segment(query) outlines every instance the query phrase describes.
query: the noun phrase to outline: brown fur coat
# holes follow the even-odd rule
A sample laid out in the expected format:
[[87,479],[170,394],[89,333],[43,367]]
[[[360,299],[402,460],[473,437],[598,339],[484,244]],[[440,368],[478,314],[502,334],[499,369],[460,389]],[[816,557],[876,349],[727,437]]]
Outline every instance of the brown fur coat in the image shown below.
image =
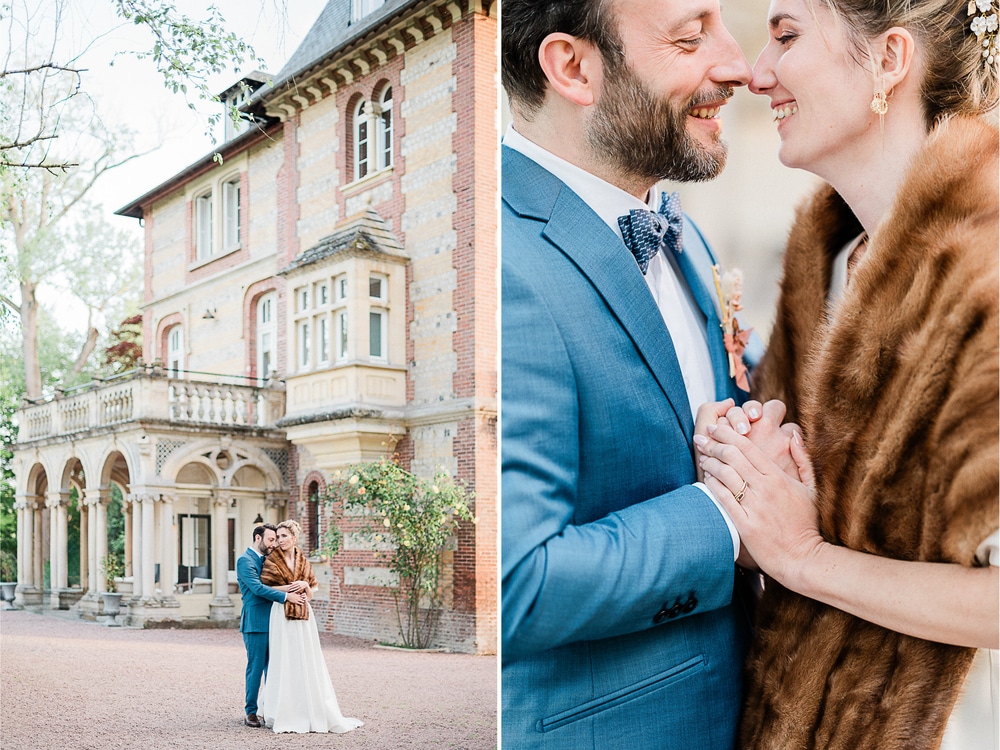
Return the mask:
[[[861,228],[850,210],[830,187],[825,187],[800,209],[788,243],[777,318],[767,356],[755,374],[754,394],[761,399],[780,398],[790,407],[788,419],[800,422],[815,466],[821,534],[835,544],[903,560],[944,561],[974,566],[976,548],[998,525],[998,399],[1000,395],[998,307],[998,130],[977,120],[958,117],[938,127],[914,162],[888,217],[876,231],[831,324],[826,315],[826,299],[833,257]],[[758,749],[915,750],[937,747],[975,650],[938,644],[895,633],[789,591],[769,580],[758,611],[758,630],[748,663],[748,697],[741,728],[741,747]],[[949,607],[948,600],[927,598],[927,607]]]
[[[289,567],[281,550],[276,548],[266,556],[261,574],[261,582],[269,586],[278,586],[285,585],[297,580],[306,581],[310,588],[318,587],[318,582],[306,557],[297,547],[293,547],[294,559],[293,567]],[[298,604],[287,600],[284,605],[286,619],[299,620],[309,620],[309,609],[307,604]]]

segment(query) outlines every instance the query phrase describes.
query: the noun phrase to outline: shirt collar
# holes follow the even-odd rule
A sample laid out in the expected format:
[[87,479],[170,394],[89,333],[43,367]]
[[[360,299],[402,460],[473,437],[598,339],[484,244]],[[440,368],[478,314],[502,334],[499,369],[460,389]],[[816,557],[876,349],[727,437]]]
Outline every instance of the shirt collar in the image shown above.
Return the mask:
[[503,138],[503,144],[531,159],[566,184],[622,239],[622,235],[617,218],[626,215],[632,209],[657,210],[658,194],[654,187],[650,190],[645,203],[634,196],[585,170],[559,157],[520,134],[510,124]]
[[248,546],[248,551],[249,551],[256,555],[257,557],[262,559],[264,556],[260,553],[253,547],[252,546]]

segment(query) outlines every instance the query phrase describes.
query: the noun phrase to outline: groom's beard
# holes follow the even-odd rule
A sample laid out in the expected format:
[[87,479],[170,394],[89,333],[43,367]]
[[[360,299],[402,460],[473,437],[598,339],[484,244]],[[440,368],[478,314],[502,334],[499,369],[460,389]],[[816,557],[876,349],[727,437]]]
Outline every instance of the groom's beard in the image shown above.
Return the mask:
[[712,92],[696,94],[682,106],[675,105],[668,98],[655,96],[639,79],[626,62],[617,60],[605,61],[604,87],[587,130],[588,141],[597,153],[622,173],[654,181],[667,180],[683,182],[708,180],[717,176],[726,164],[727,145],[718,139],[708,148],[689,135],[686,127],[688,112],[699,104],[727,99],[734,93],[731,87],[722,87]]

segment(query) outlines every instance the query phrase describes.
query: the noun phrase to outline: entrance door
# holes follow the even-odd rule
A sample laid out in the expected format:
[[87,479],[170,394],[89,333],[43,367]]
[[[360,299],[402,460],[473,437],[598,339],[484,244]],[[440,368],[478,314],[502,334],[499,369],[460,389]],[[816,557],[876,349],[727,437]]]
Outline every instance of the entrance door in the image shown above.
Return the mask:
[[178,584],[183,584],[185,588],[196,578],[211,578],[211,515],[179,514],[179,549]]

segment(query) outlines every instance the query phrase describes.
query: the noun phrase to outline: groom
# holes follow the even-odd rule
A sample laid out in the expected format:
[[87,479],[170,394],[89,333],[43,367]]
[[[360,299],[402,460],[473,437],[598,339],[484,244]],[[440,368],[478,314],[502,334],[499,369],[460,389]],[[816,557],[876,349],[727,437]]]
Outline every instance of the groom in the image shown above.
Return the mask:
[[749,626],[732,592],[740,542],[731,521],[696,477],[692,440],[694,412],[701,403],[739,396],[728,372],[711,272],[712,256],[696,226],[651,191],[658,180],[706,180],[717,176],[726,161],[718,114],[736,87],[748,83],[750,67],[721,19],[717,0],[503,0],[502,78],[514,117],[502,153],[502,739],[504,748],[733,748],[741,697],[741,665]]
[[283,602],[290,600],[300,604],[306,602],[306,596],[302,591],[286,593],[264,585],[260,580],[264,558],[276,545],[276,527],[269,523],[253,528],[252,543],[237,561],[237,576],[242,597],[241,628],[247,653],[245,724],[252,727],[261,727],[261,721],[257,714],[257,699],[262,677],[267,668],[268,654],[269,620],[272,602]]

